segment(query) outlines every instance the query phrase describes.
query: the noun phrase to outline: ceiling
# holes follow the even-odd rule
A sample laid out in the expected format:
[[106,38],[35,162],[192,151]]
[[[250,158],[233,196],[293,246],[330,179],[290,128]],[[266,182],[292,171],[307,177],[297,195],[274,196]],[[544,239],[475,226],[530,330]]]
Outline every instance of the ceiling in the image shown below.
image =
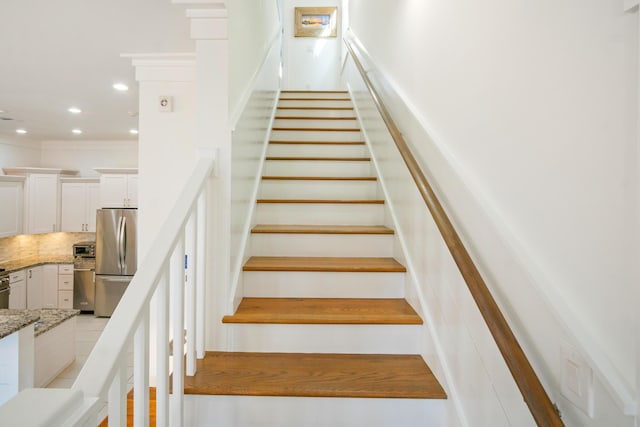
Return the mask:
[[[136,139],[128,130],[137,128],[138,92],[130,60],[119,56],[123,53],[165,53],[192,52],[195,46],[189,38],[188,20],[184,16],[184,8],[171,4],[171,0],[0,0],[0,111],[0,117],[13,120],[0,120],[0,139],[45,141],[50,140],[113,140]],[[111,87],[116,81],[128,85],[129,91],[119,92]],[[67,110],[71,107],[81,108],[82,114],[73,114]],[[16,134],[17,128],[26,129],[26,134]],[[72,129],[80,129],[82,134],[73,134]]]

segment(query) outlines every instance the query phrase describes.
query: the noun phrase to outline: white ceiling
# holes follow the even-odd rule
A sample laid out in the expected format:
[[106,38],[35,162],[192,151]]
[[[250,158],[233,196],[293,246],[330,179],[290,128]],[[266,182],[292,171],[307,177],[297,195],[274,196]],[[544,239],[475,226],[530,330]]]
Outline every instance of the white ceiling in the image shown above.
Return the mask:
[[[184,16],[184,8],[171,4],[171,0],[0,0],[0,111],[0,117],[9,117],[12,121],[0,120],[0,136],[13,140],[28,139],[37,141],[52,140],[112,140],[135,139],[128,129],[137,128],[138,90],[130,60],[119,56],[123,53],[165,53],[192,52],[195,46],[189,38],[188,21]],[[117,92],[111,87],[116,81],[129,85],[129,92]],[[67,110],[71,105],[84,110],[80,115],[72,115]],[[29,134],[19,135],[14,131],[18,128],[25,128]],[[82,129],[82,136],[70,133],[73,128]]]

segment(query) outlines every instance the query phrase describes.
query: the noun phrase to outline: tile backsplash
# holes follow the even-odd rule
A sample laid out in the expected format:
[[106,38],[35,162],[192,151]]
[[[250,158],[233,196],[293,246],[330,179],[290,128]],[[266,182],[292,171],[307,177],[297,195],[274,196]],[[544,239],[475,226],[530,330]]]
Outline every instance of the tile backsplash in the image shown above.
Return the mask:
[[0,263],[17,260],[33,256],[54,255],[72,255],[72,245],[78,242],[89,241],[95,241],[95,233],[89,232],[82,232],[72,233],[60,232],[58,233],[34,234],[27,234],[8,237],[4,238],[0,238]]

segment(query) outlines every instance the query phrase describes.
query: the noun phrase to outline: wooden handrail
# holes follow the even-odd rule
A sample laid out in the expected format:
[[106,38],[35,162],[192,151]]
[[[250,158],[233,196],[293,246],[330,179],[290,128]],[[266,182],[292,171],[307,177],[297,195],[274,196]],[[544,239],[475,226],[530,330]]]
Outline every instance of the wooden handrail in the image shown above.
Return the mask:
[[557,408],[550,399],[489,290],[458,234],[444,210],[416,159],[368,76],[355,50],[353,42],[345,38],[344,42],[369,91],[380,114],[387,127],[439,230],[467,285],[532,415],[538,426],[564,426]]

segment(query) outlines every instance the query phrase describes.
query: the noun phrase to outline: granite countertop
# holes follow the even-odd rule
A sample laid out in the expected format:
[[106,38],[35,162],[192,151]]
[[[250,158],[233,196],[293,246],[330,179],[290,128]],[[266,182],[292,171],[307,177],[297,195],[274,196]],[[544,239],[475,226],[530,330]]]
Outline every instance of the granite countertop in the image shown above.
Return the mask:
[[35,267],[39,265],[50,264],[73,264],[74,260],[73,255],[50,255],[46,256],[35,256],[8,261],[1,264],[0,267],[4,268],[6,272],[10,273],[21,270],[26,268]]
[[5,337],[27,326],[32,323],[35,323],[35,335],[36,337],[48,331],[68,319],[79,314],[81,310],[69,309],[41,309],[37,310],[19,309],[0,309],[0,339]]

